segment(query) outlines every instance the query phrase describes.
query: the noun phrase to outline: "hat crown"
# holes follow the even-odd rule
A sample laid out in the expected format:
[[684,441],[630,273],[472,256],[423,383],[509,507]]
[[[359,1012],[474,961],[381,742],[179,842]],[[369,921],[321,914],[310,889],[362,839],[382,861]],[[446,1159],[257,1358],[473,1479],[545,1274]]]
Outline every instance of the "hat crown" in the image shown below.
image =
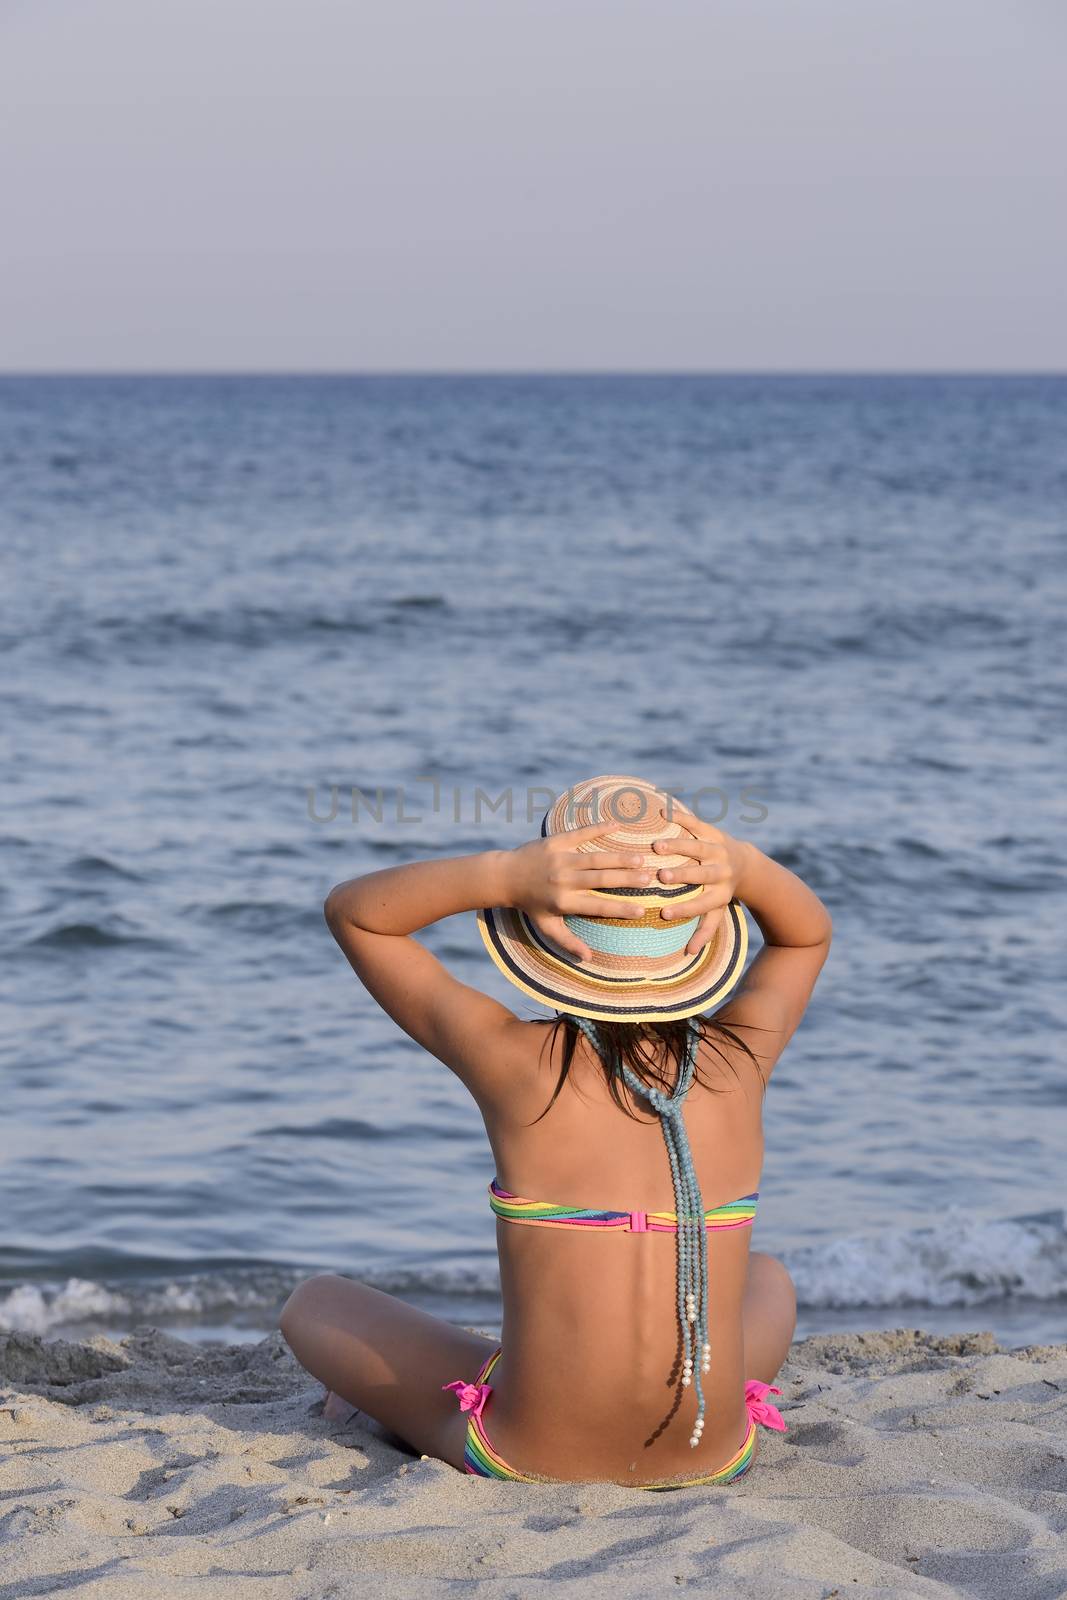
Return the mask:
[[[659,870],[691,867],[693,856],[652,848],[656,842],[690,837],[687,827],[674,815],[670,792],[637,777],[609,773],[570,786],[545,813],[541,830],[545,838],[601,822],[604,830],[573,845],[581,853],[617,852],[638,853],[651,881],[646,885],[592,890],[606,901],[606,914],[567,915],[564,920],[594,955],[580,964],[519,908],[491,908],[479,913],[479,927],[488,952],[503,974],[522,991],[554,1009],[605,1021],[653,1021],[690,1017],[720,1001],[734,986],[742,970],[748,938],[742,910],[735,902],[723,909],[702,949],[693,955],[685,949],[699,924],[699,913],[685,914],[685,903],[704,894],[703,886],[683,881],[662,883]],[[640,903],[643,917],[617,916],[619,898]],[[681,914],[664,920],[660,912],[665,905],[676,906]]]
[[[644,780],[620,775],[603,775],[574,785],[562,794],[546,813],[541,831],[546,835],[559,834],[599,822],[604,823],[604,834],[576,845],[579,852],[628,851],[641,852],[644,866],[657,872],[659,868],[684,866],[692,858],[665,851],[655,852],[652,847],[656,841],[680,837],[687,830],[671,815],[674,803],[669,793]],[[686,886],[672,886],[670,893],[664,896],[665,884],[642,891],[627,891],[653,900],[676,897]]]

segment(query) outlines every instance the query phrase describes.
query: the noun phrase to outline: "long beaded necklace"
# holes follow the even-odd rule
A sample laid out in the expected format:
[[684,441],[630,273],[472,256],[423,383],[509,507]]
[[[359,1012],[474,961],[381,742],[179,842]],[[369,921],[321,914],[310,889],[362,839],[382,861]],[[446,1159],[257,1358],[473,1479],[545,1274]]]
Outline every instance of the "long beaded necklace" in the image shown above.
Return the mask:
[[[690,1018],[686,1054],[672,1096],[641,1081],[623,1061],[616,1068],[630,1089],[647,1099],[660,1118],[672,1174],[677,1222],[677,1305],[683,1345],[682,1386],[696,1385],[697,1415],[689,1442],[694,1449],[699,1443],[704,1427],[705,1404],[701,1376],[709,1370],[707,1241],[704,1208],[683,1117],[684,1100],[695,1075],[699,1030]],[[562,1013],[577,1025],[603,1060],[604,1054],[594,1024],[588,1019]]]

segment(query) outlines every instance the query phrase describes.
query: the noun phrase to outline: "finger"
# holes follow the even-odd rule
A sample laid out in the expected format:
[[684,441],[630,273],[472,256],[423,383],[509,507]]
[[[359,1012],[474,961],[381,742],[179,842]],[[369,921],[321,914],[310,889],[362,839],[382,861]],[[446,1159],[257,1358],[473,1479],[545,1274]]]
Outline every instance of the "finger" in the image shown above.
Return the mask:
[[713,935],[719,919],[717,913],[710,913],[703,916],[697,928],[686,947],[686,954],[697,955],[710,941]]
[[609,917],[630,920],[643,917],[647,908],[639,901],[596,894],[582,890],[563,890],[560,902],[565,914],[598,917]]
[[724,837],[721,831],[695,814],[680,801],[672,801],[671,805],[662,809],[660,814],[665,821],[677,823],[696,837],[715,842],[722,842]]
[[683,826],[690,824],[700,825],[700,819],[680,799],[672,798],[669,803],[660,808],[659,814],[662,819],[669,823],[678,823]]
[[542,935],[557,945],[580,962],[589,960],[592,954],[590,947],[571,932],[561,916],[545,916],[530,919]]
[[702,916],[719,911],[729,903],[730,897],[728,890],[720,887],[710,889],[681,905],[662,907],[661,916],[664,920],[688,920],[695,914]]
[[660,840],[656,841],[657,853],[680,855],[697,861],[717,859],[725,855],[724,847],[714,841],[692,838],[686,834],[678,838],[665,841]]
[[599,872],[595,871],[578,873],[555,880],[563,887],[585,890],[597,888],[646,887],[652,883],[654,874],[648,870],[625,869]]
[[725,860],[714,859],[680,868],[662,868],[657,875],[660,881],[667,884],[711,884],[726,880],[730,877],[730,868]]
[[562,829],[555,833],[547,836],[551,840],[560,840],[569,843],[579,843],[608,835],[622,825],[613,819],[602,819],[591,823],[568,829]]
[[573,858],[572,865],[577,870],[605,870],[629,868],[634,869],[644,867],[645,859],[643,854],[629,851],[601,852],[586,852],[576,851],[571,853]]

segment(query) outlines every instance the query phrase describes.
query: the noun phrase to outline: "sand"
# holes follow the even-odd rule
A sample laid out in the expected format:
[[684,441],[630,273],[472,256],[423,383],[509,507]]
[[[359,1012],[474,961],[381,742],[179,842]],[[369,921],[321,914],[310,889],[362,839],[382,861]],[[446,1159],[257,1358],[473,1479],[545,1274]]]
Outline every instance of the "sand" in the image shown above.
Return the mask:
[[780,1380],[788,1434],[761,1433],[761,1459],[733,1486],[646,1496],[611,1485],[525,1486],[464,1477],[446,1465],[406,1454],[359,1414],[345,1424],[322,1417],[323,1389],[300,1370],[277,1333],[254,1345],[204,1348],[144,1326],[117,1343],[100,1337],[78,1345],[15,1334],[0,1336],[0,1600],[58,1594],[114,1600],[286,1600],[373,1595],[379,1600],[446,1594],[509,1600],[562,1594],[642,1600],[678,1592],[744,1597],[988,1596],[997,1600],[1053,1600],[1067,1593],[1067,1346],[1002,1350],[988,1333],[942,1338],[914,1331],[812,1337],[796,1345]]

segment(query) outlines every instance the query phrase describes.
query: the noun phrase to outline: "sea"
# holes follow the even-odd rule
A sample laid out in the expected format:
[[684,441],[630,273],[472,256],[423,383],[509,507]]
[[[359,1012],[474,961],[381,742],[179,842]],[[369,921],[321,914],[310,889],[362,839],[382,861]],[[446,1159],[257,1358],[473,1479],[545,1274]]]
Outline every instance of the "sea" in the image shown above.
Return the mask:
[[[1053,376],[18,376],[0,378],[0,1330],[74,1339],[151,1324],[192,1340],[260,1340],[295,1282],[318,1270],[351,1274],[448,1319],[495,1332],[500,1318],[488,1140],[465,1088],[375,1008],[330,937],[321,907],[332,884],[394,862],[514,846],[535,835],[549,801],[579,779],[610,771],[653,781],[803,875],[832,910],[836,940],[810,1009],[770,1082],[756,1247],[782,1256],[798,1285],[800,1333],[879,1328],[989,1329],[1008,1345],[1067,1339],[1063,625],[1067,532],[1067,379]],[[472,914],[432,927],[425,940],[460,978],[538,1015],[487,963]]]

